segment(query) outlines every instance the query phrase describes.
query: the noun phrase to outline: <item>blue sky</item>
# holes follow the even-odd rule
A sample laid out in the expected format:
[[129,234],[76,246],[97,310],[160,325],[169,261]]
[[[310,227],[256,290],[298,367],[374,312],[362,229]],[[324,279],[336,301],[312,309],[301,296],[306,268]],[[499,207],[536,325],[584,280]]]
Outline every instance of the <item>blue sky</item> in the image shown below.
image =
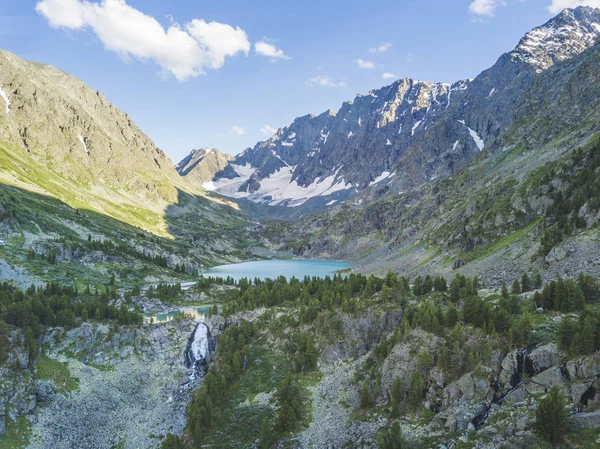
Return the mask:
[[93,88],[102,91],[111,102],[125,111],[176,163],[193,148],[211,146],[235,154],[269,136],[270,130],[287,125],[297,116],[338,109],[342,102],[403,77],[448,82],[474,77],[493,64],[500,54],[513,48],[526,32],[550,19],[560,8],[585,3],[600,7],[600,0],[308,0],[301,1],[231,0],[0,0],[0,46],[25,59],[50,64],[81,79]]

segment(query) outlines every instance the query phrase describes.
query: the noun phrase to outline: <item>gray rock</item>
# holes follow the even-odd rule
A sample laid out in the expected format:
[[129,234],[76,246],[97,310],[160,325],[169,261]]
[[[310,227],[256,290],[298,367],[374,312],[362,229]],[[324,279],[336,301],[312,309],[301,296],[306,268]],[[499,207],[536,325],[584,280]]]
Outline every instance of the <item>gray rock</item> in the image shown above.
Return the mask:
[[510,387],[510,383],[513,376],[517,373],[518,369],[518,365],[517,358],[519,355],[518,349],[508,353],[502,362],[500,371],[499,376],[499,380],[500,384],[506,388]]
[[440,346],[440,339],[436,336],[419,329],[413,329],[410,334],[407,341],[401,341],[396,344],[382,365],[381,372],[381,393],[384,398],[388,398],[390,389],[393,382],[397,377],[401,377],[407,384],[410,380],[417,366],[420,354],[427,350],[433,357]]
[[524,401],[525,397],[525,392],[523,388],[519,388],[505,397],[503,401],[503,403],[519,403]]
[[596,411],[588,413],[581,413],[574,415],[570,417],[570,427],[574,429],[593,428],[600,428],[600,410],[596,410]]
[[545,393],[555,386],[563,386],[565,383],[560,367],[554,366],[544,371],[525,382],[525,390],[531,394]]
[[548,344],[535,348],[529,355],[528,359],[532,362],[535,373],[539,373],[551,367],[560,363],[564,360],[565,356],[557,347],[556,343],[548,343]]
[[590,386],[589,384],[581,383],[575,383],[571,385],[571,397],[573,402],[578,404],[581,400],[583,394],[588,390]]
[[51,401],[55,398],[57,386],[54,382],[46,380],[35,381],[35,387],[37,402],[42,403]]

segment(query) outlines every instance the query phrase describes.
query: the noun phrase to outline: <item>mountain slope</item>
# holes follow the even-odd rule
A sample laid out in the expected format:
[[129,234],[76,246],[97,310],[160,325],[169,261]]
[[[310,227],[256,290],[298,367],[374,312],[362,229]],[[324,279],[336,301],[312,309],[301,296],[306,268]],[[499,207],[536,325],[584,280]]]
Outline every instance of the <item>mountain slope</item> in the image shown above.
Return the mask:
[[233,156],[223,153],[216,149],[208,148],[203,148],[194,150],[176,166],[177,172],[195,185],[201,187],[212,180],[216,174],[226,168],[229,161],[233,160]]
[[473,80],[460,81],[454,84],[434,83],[404,79],[345,103],[337,113],[330,111],[317,116],[311,115],[298,118],[289,126],[279,130],[274,136],[237,156],[214,180],[214,189],[221,194],[272,206],[300,207],[304,209],[329,206],[342,202],[375,184],[382,186],[390,182],[399,183],[402,191],[415,188],[434,179],[446,177],[469,164],[479,153],[513,123],[515,109],[522,103],[526,91],[537,76],[557,62],[563,61],[589,48],[600,35],[600,11],[591,8],[581,7],[574,10],[566,10],[542,26],[528,33],[514,50],[501,56],[496,64]]
[[118,110],[107,101],[101,93],[92,90],[79,80],[53,67],[24,61],[9,52],[1,51],[0,56],[0,85],[2,92],[0,103],[6,103],[0,109],[0,119],[2,123],[1,140],[15,148],[25,157],[68,179],[83,185],[101,184],[110,188],[124,189],[139,197],[172,201],[176,199],[175,186],[181,184],[170,160],[131,120],[128,115]]
[[124,114],[107,101],[102,94],[91,89],[79,80],[50,66],[23,61],[11,53],[1,51],[0,60],[0,231],[2,235],[0,277],[26,282],[48,279],[70,282],[99,282],[111,272],[132,279],[130,270],[140,270],[137,275],[163,278],[188,276],[203,266],[249,258],[248,248],[255,240],[249,233],[249,222],[237,212],[237,205],[217,198],[210,198],[179,175],[169,158]]

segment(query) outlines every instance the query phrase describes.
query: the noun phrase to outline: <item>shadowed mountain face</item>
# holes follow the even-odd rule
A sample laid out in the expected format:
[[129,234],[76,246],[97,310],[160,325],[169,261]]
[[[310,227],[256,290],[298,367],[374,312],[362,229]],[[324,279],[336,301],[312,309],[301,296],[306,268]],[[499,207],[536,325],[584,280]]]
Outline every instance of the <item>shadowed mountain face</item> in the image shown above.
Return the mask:
[[534,80],[556,63],[567,60],[589,48],[600,36],[600,11],[591,8],[582,7],[564,11],[544,25],[529,32],[514,50],[501,56],[495,65],[472,80],[463,80],[452,84],[436,83],[404,79],[343,104],[337,113],[332,111],[298,118],[290,125],[281,129],[271,138],[240,154],[206,186],[232,198],[244,198],[262,205],[296,207],[306,210],[338,204],[375,184],[384,185],[393,180],[401,183],[403,189],[412,189],[437,178],[443,178],[466,166],[516,120],[516,108],[523,102],[525,93]]

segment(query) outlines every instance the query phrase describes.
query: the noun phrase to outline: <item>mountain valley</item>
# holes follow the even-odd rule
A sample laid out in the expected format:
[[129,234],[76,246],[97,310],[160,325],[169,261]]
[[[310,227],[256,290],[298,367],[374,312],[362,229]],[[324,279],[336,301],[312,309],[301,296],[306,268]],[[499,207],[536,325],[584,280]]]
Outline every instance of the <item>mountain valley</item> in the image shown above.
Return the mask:
[[[584,6],[564,10],[543,25],[526,33],[516,47],[475,78],[446,83],[402,79],[341,104],[340,110],[302,116],[236,157],[206,146],[194,150],[176,165],[127,115],[81,81],[51,66],[28,62],[7,51],[0,51],[0,448],[72,448],[109,449],[276,448],[600,448],[600,168],[600,9]],[[283,259],[349,262],[331,276],[283,276],[276,265]],[[262,275],[231,277],[209,269],[251,260],[272,262]]]

